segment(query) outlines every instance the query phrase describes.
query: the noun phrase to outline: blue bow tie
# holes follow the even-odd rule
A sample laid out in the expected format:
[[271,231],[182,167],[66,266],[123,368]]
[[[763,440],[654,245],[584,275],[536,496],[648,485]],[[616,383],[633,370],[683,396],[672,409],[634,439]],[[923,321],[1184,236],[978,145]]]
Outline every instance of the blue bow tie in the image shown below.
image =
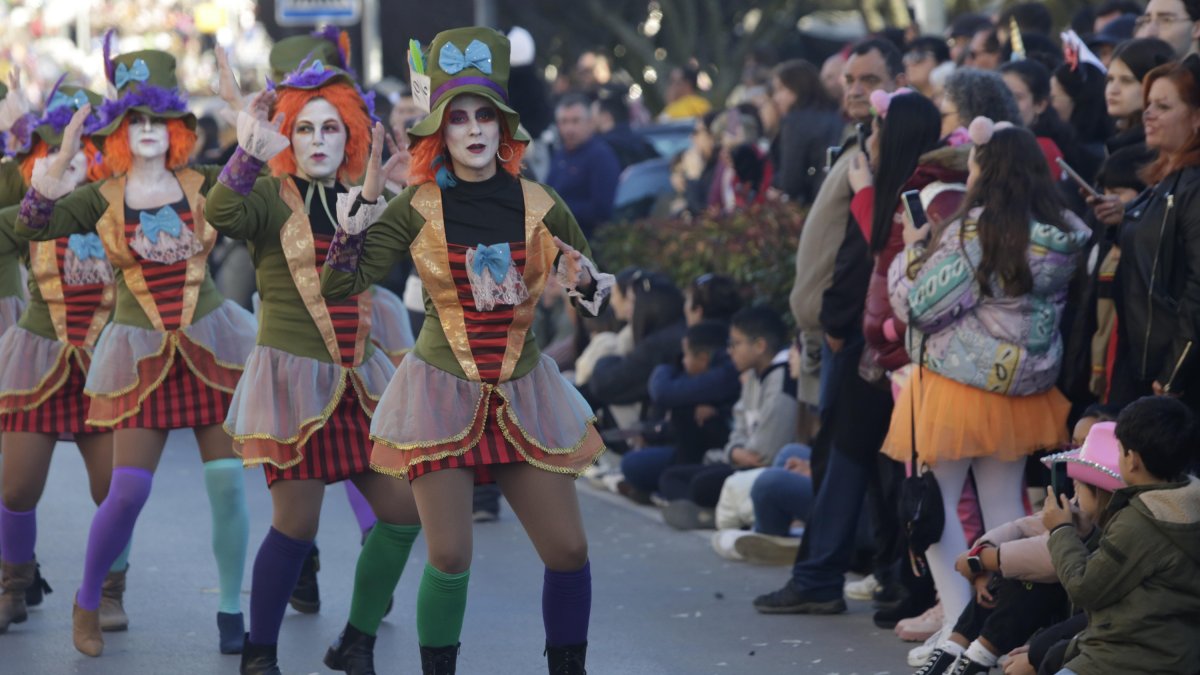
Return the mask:
[[492,55],[489,47],[478,40],[473,40],[466,48],[465,53],[452,43],[445,43],[439,53],[439,66],[448,74],[453,75],[469,67],[473,67],[488,75],[492,75]]
[[481,276],[485,269],[489,271],[494,281],[498,284],[502,283],[506,276],[512,261],[509,243],[501,243],[492,246],[478,245],[473,262],[473,270],[477,276]]
[[136,59],[133,63],[132,68],[128,68],[125,64],[119,64],[116,70],[115,75],[114,82],[118,91],[131,81],[145,82],[151,76],[147,64],[141,59]]
[[158,244],[159,234],[164,233],[176,237],[181,235],[183,223],[176,212],[169,206],[165,206],[156,213],[152,213],[145,211],[141,212],[139,216],[141,228],[148,240],[153,244]]
[[47,112],[63,106],[69,106],[77,110],[90,103],[88,97],[81,91],[76,91],[74,95],[69,96],[60,91],[56,91],[47,106]]
[[80,261],[85,261],[90,259],[105,260],[106,256],[103,245],[99,237],[95,234],[71,234],[68,239],[68,247]]

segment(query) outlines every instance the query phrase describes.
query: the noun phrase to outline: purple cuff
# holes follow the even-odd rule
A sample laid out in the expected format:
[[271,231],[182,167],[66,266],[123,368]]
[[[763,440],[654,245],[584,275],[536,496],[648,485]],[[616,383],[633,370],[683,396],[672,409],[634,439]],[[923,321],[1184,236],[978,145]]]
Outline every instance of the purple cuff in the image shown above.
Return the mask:
[[325,266],[344,273],[352,273],[356,271],[365,238],[365,232],[351,235],[338,228],[334,235],[325,260]]
[[265,163],[247,152],[239,146],[223,168],[219,176],[218,181],[238,193],[244,196],[250,193]]
[[37,230],[43,229],[48,225],[54,210],[55,201],[45,197],[31,187],[21,202],[19,210],[18,223],[24,227]]

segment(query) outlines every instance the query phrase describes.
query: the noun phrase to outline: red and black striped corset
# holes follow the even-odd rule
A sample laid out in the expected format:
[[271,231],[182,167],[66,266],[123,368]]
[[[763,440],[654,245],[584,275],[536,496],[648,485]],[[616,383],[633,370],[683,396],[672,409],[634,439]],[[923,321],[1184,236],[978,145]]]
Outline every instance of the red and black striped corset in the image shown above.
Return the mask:
[[93,283],[73,285],[66,284],[65,267],[65,257],[68,246],[67,237],[55,240],[56,263],[60,278],[63,279],[62,290],[66,313],[66,327],[68,342],[76,346],[84,346],[96,311],[101,305],[104,290],[107,284],[103,283]]
[[[456,244],[447,244],[451,272],[458,292],[458,299],[464,311],[465,326],[469,344],[482,381],[495,384],[499,381],[502,365],[508,342],[509,329],[514,319],[514,305],[497,305],[490,311],[481,311],[476,308],[466,266],[466,255],[469,247]],[[526,259],[526,242],[510,243],[512,263],[523,276]]]
[[[356,295],[339,301],[325,300],[337,340],[343,367],[352,367],[359,364],[354,363],[360,318],[359,299]],[[314,246],[318,271],[323,266],[332,241],[332,236],[314,232]]]
[[[165,331],[174,331],[180,329],[183,307],[183,300],[188,259],[183,259],[173,263],[165,264],[143,258],[132,246],[129,251],[139,265],[149,290],[154,299]],[[127,241],[132,241],[140,224],[140,211],[126,208],[125,234]],[[194,232],[194,218],[184,199],[172,206],[185,226]]]

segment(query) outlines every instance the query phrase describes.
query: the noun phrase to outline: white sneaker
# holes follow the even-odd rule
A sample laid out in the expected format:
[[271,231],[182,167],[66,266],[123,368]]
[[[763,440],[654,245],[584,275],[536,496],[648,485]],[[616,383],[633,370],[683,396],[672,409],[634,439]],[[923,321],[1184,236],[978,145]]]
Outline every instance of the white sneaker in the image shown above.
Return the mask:
[[865,601],[872,600],[876,591],[882,587],[873,575],[869,575],[857,581],[849,581],[844,584],[844,594],[847,599]]
[[944,626],[926,640],[924,644],[914,648],[909,651],[907,659],[908,663],[911,667],[918,668],[925,664],[935,649],[943,642],[947,635],[946,629]]
[[776,536],[753,532],[745,532],[746,536],[740,537],[734,541],[734,546],[739,555],[746,561],[753,564],[777,566],[789,566],[794,565],[801,540],[797,538]]
[[740,553],[738,553],[735,547],[735,542],[739,539],[749,534],[747,531],[735,529],[728,529],[718,531],[713,533],[710,540],[713,548],[717,555],[725,559],[733,561],[742,561],[743,559]]
[[620,494],[617,486],[625,480],[623,474],[618,471],[616,472],[610,472],[605,474],[600,477],[600,486],[604,489],[616,494]]

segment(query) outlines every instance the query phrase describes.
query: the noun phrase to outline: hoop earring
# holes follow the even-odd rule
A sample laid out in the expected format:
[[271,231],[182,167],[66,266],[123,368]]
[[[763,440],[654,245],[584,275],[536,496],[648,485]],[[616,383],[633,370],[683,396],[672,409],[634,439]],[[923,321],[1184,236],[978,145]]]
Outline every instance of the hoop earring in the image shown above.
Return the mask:
[[[515,150],[508,143],[501,143],[496,154],[497,159],[503,163],[507,163],[513,160],[515,156]],[[501,152],[506,147],[509,151],[509,155],[506,159]]]

